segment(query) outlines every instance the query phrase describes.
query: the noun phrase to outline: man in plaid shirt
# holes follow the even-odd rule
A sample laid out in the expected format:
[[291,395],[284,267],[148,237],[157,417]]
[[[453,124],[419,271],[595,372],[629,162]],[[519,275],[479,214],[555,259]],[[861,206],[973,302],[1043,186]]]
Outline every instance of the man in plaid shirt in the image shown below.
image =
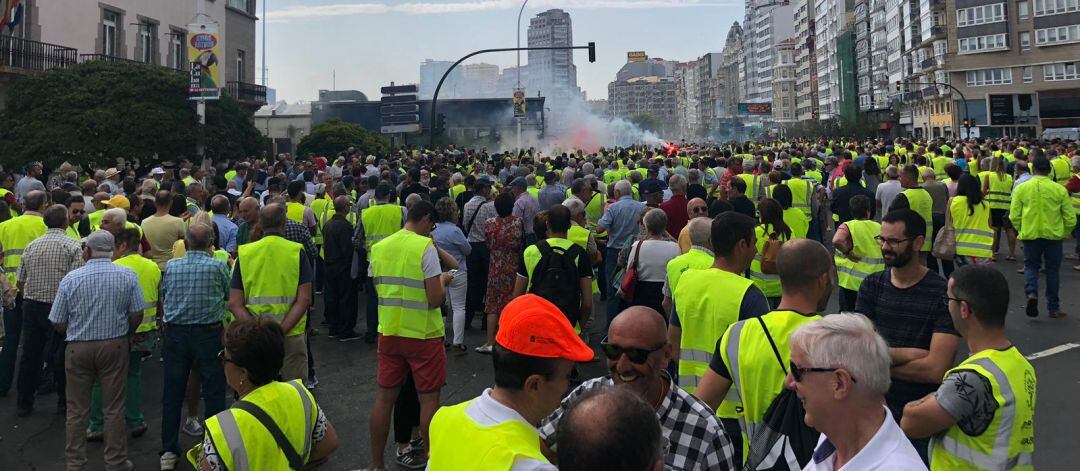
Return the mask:
[[703,402],[679,388],[666,372],[665,367],[671,359],[672,347],[667,343],[664,319],[653,309],[635,305],[620,313],[611,323],[608,337],[602,344],[611,375],[586,381],[571,392],[556,411],[542,422],[539,431],[546,445],[554,451],[556,447],[558,424],[563,415],[579,397],[588,391],[613,386],[629,390],[640,396],[655,409],[663,435],[669,442],[668,452],[664,459],[665,469],[682,470],[730,470],[737,469],[733,459],[734,449],[722,425],[712,409]]

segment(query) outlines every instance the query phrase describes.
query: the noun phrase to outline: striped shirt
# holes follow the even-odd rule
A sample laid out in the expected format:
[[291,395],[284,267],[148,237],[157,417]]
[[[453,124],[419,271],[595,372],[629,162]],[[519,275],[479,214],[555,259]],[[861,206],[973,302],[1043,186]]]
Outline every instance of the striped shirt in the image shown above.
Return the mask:
[[199,251],[188,251],[183,258],[170,260],[163,275],[160,289],[164,321],[168,324],[190,325],[195,324],[209,324],[223,321],[226,311],[226,299],[229,292],[230,273],[226,263],[215,259],[208,253]]
[[67,324],[66,341],[93,341],[114,339],[127,335],[130,329],[129,317],[141,315],[146,306],[136,273],[129,268],[114,264],[110,259],[96,258],[90,260],[82,267],[69,272],[61,281],[48,318],[53,324]]
[[63,229],[53,228],[47,230],[45,234],[34,240],[26,247],[17,270],[17,280],[24,284],[22,290],[24,298],[43,303],[52,303],[62,279],[72,270],[83,266],[81,242],[70,238]]

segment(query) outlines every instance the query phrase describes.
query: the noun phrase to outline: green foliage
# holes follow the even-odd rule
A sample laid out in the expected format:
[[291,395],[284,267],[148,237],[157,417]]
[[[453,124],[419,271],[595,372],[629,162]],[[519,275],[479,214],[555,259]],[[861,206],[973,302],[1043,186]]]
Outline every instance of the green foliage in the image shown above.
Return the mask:
[[298,145],[296,155],[305,157],[309,155],[334,156],[350,147],[355,147],[361,154],[381,154],[386,152],[389,147],[388,142],[379,134],[368,130],[360,126],[335,118],[326,121],[314,127],[308,135],[304,137]]
[[790,138],[846,137],[863,138],[878,137],[880,123],[885,118],[877,114],[859,113],[855,120],[847,120],[839,118],[824,120],[808,120],[791,123],[784,125],[784,136]]
[[[137,158],[145,162],[194,155],[199,129],[194,103],[187,100],[188,79],[186,75],[160,66],[90,61],[67,68],[57,69],[18,80],[10,90],[6,109],[0,116],[0,138],[5,143],[2,155],[18,164],[40,159],[51,166],[68,159],[71,163],[109,165],[116,157]],[[247,112],[231,97],[207,103],[207,156],[215,158],[235,158],[256,153],[265,147]]]
[[648,131],[657,132],[661,131],[663,124],[657,117],[647,113],[640,113],[628,117],[627,120],[643,131]]

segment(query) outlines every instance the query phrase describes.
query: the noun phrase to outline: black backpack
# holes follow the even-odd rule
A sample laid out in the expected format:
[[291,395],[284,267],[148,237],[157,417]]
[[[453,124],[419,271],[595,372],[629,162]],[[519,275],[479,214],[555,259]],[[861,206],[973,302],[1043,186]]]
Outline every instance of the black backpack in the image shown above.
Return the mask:
[[581,295],[580,278],[577,262],[585,252],[577,245],[572,243],[567,249],[551,245],[542,240],[535,244],[542,256],[533,271],[529,292],[537,295],[551,302],[560,309],[569,320],[572,325],[578,321]]

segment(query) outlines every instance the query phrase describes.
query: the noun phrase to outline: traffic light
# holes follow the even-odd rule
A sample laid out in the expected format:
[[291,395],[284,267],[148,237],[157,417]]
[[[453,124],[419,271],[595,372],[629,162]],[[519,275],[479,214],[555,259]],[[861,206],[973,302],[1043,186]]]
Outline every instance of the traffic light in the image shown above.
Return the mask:
[[588,45],[588,58],[590,63],[595,63],[596,59],[596,57],[595,42],[589,42]]
[[445,115],[441,113],[437,114],[433,129],[433,134],[440,135],[444,133],[446,129],[445,126]]
[[897,92],[901,91],[901,83],[900,81],[896,81],[895,84],[896,90]]
[[963,121],[963,126],[966,127],[970,127],[971,125],[971,120],[966,118]]

